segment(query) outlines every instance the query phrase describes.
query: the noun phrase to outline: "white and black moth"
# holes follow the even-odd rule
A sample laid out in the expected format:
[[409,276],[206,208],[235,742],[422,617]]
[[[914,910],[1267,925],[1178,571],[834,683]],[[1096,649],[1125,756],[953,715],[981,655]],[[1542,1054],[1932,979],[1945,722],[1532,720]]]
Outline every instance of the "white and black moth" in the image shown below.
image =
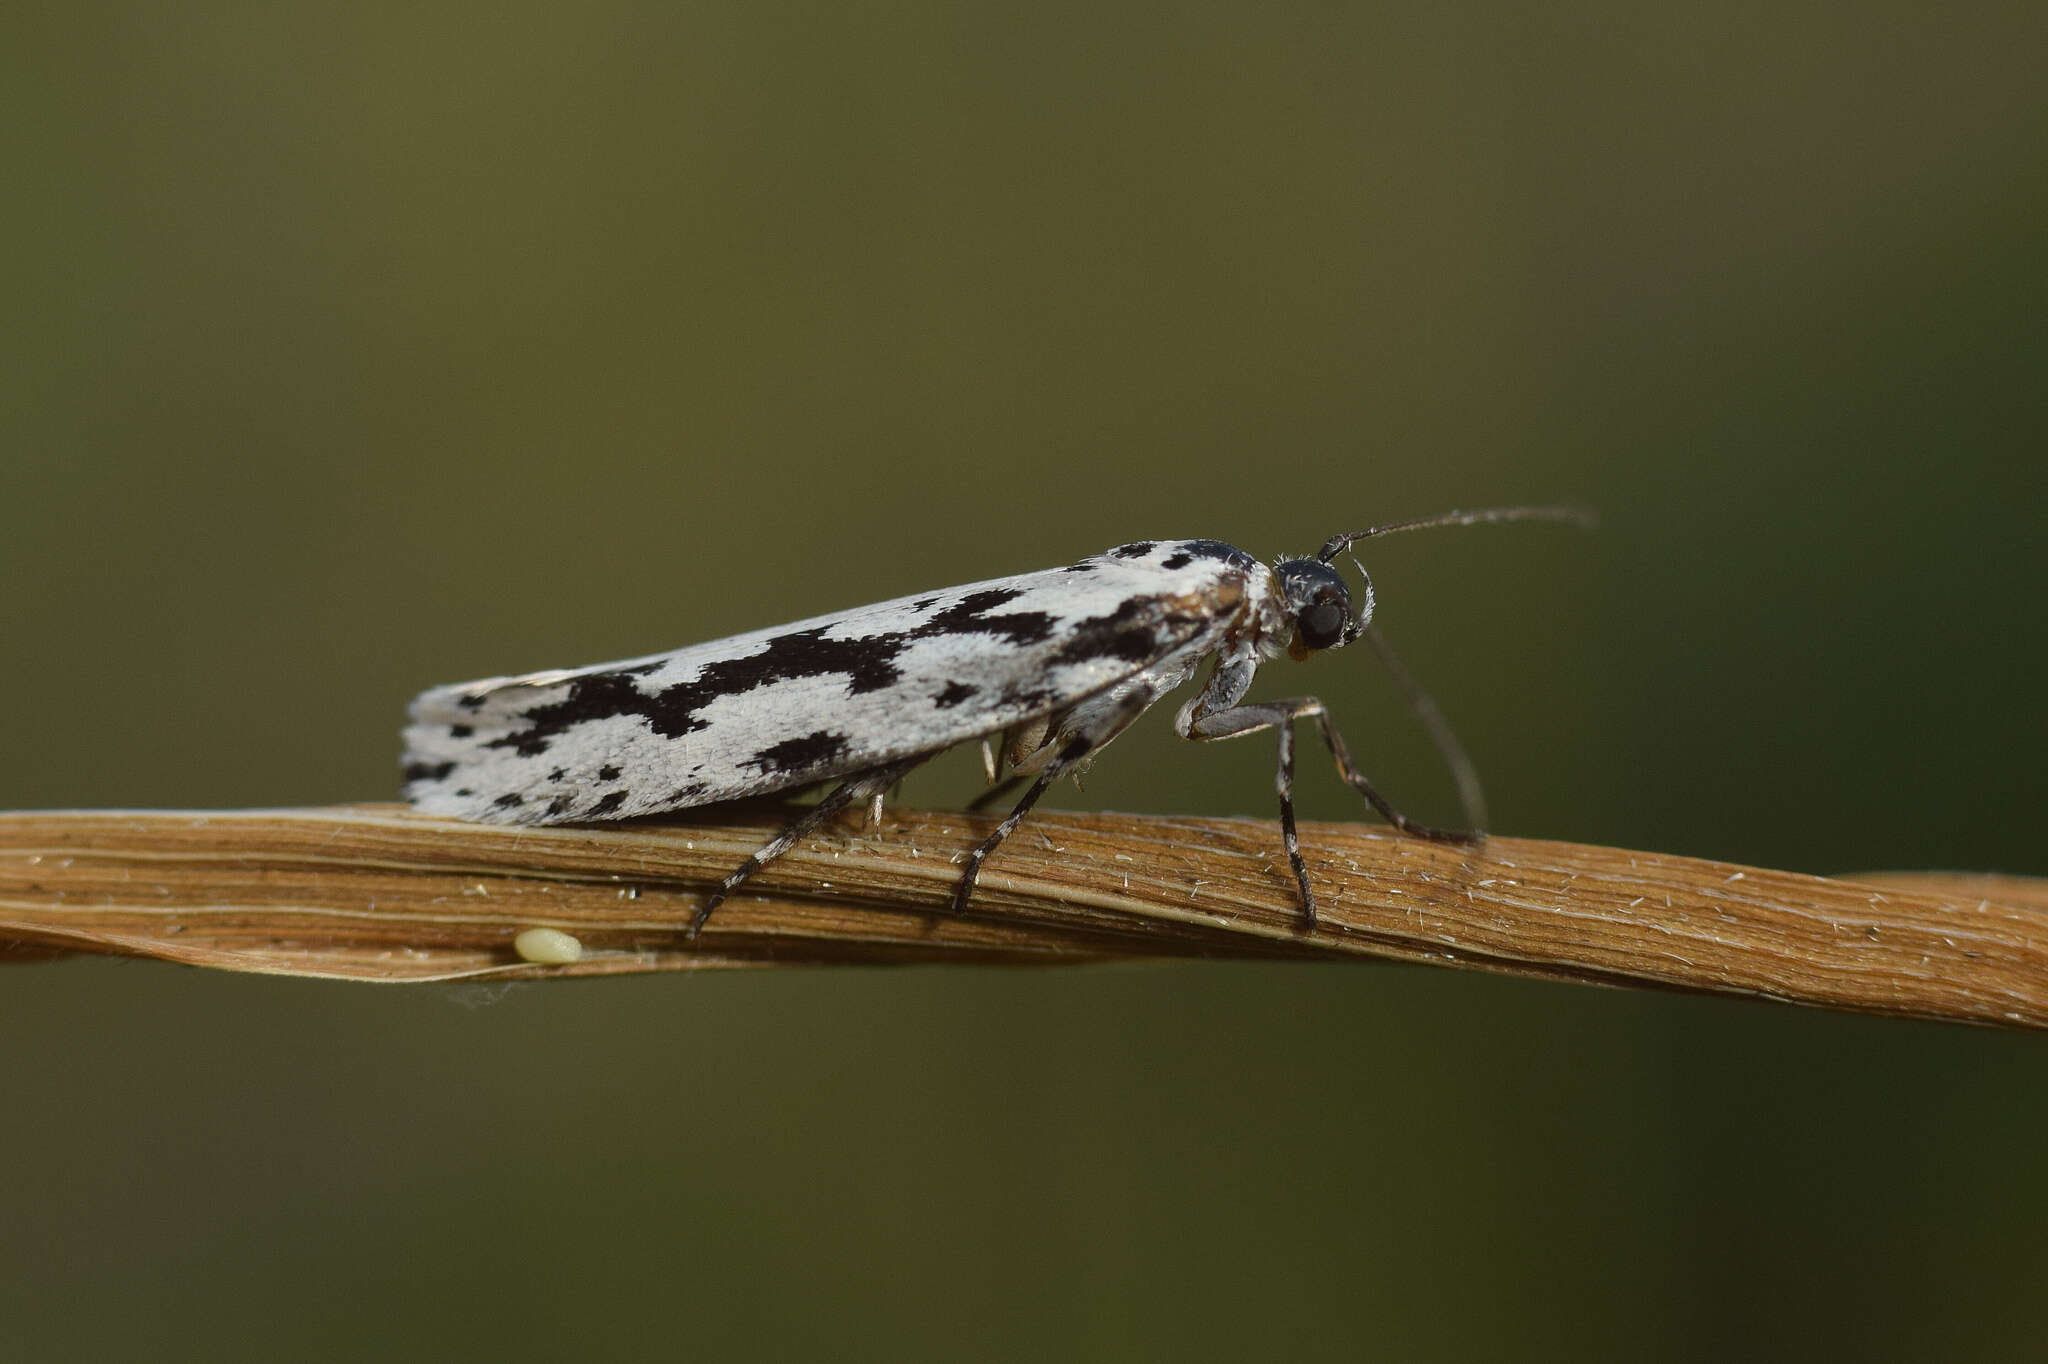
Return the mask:
[[[1265,563],[1215,539],[1136,541],[1063,567],[925,593],[639,659],[436,687],[412,702],[404,755],[405,796],[425,813],[498,823],[553,824],[655,815],[836,780],[839,784],[725,878],[698,908],[689,935],[746,879],[854,801],[874,803],[918,762],[969,740],[995,741],[1012,772],[1036,778],[1013,810],[967,858],[952,904],[964,909],[982,865],[1058,777],[1077,772],[1144,711],[1214,658],[1207,684],[1177,712],[1175,731],[1193,741],[1276,731],[1282,837],[1309,925],[1316,905],[1298,845],[1292,800],[1294,720],[1314,719],[1342,777],[1396,828],[1427,839],[1464,842],[1482,835],[1423,826],[1395,810],[1356,767],[1318,698],[1244,701],[1259,664],[1284,652],[1299,660],[1371,635],[1374,595],[1369,576],[1357,606],[1333,559],[1358,540],[1410,528],[1527,519],[1584,520],[1573,510],[1524,507],[1458,512],[1333,536],[1315,556]],[[1433,724],[1455,766],[1463,763],[1445,729]],[[998,760],[983,748],[992,782]]]

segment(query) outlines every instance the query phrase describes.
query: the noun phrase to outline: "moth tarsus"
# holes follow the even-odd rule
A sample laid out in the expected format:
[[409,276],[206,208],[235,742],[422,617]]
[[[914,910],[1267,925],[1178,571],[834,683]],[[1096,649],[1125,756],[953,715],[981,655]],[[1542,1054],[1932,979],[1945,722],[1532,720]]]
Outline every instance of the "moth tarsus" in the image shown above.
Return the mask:
[[1244,700],[1259,666],[1285,653],[1299,660],[1368,636],[1375,602],[1371,580],[1353,557],[1364,588],[1357,599],[1333,560],[1360,540],[1405,529],[1529,519],[1587,522],[1577,509],[1516,507],[1450,513],[1333,536],[1316,555],[1267,563],[1218,540],[1139,540],[1061,568],[929,592],[639,659],[436,687],[414,699],[405,736],[406,797],[424,812],[493,823],[550,824],[631,818],[745,799],[833,781],[836,785],[724,878],[704,899],[686,932],[694,938],[715,909],[751,876],[850,805],[877,816],[882,798],[914,766],[940,751],[981,739],[993,796],[1015,781],[1030,781],[1026,794],[965,859],[951,909],[965,909],[983,865],[1060,775],[1078,776],[1123,729],[1209,661],[1214,671],[1173,720],[1181,737],[1204,742],[1275,730],[1282,837],[1308,928],[1315,927],[1315,894],[1300,850],[1292,799],[1296,720],[1312,719],[1342,778],[1397,830],[1436,842],[1476,841],[1482,817],[1477,781],[1443,718],[1374,637],[1457,776],[1471,831],[1437,829],[1402,816],[1356,767],[1322,702],[1311,695],[1258,703]]

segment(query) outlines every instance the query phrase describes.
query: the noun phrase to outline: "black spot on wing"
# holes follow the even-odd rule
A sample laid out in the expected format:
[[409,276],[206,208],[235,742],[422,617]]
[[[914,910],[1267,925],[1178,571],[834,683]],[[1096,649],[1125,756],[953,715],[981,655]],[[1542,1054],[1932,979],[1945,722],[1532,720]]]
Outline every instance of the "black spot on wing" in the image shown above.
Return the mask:
[[1215,560],[1229,563],[1236,567],[1248,569],[1256,566],[1257,560],[1251,555],[1223,542],[1207,539],[1182,542],[1179,551],[1199,560]]
[[941,709],[949,709],[977,694],[980,689],[976,686],[956,681],[950,682],[932,698],[934,705]]
[[449,738],[460,739],[471,737],[474,732],[473,726],[466,724],[454,724],[449,727]]
[[1165,652],[1171,639],[1194,621],[1186,614],[1160,611],[1158,599],[1147,594],[1129,597],[1109,613],[1076,621],[1070,628],[1070,638],[1053,654],[1054,663],[1075,663],[1110,658],[1141,664],[1153,661]]
[[1022,595],[1022,589],[989,589],[970,594],[909,633],[905,639],[928,638],[935,635],[988,634],[999,636],[1016,645],[1027,645],[1042,642],[1051,634],[1053,619],[1045,612],[1023,612],[992,614],[1000,607]]
[[497,808],[512,808],[524,804],[523,797],[517,793],[507,793],[496,798],[493,803]]
[[493,739],[484,746],[492,748],[510,748],[524,758],[547,752],[551,739],[574,725],[640,711],[653,699],[635,687],[630,670],[613,670],[579,677],[570,681],[568,694],[560,701],[535,706],[524,713],[528,726]]
[[487,748],[508,748],[525,758],[546,752],[554,738],[576,725],[623,716],[641,717],[656,735],[672,739],[707,727],[699,712],[713,702],[788,679],[844,674],[849,696],[872,692],[894,685],[902,676],[897,660],[914,641],[941,636],[992,635],[1019,646],[1043,642],[1053,633],[1053,617],[1038,611],[1003,612],[998,609],[1022,595],[1021,589],[999,588],[972,592],[912,629],[851,638],[829,638],[827,625],[772,637],[754,655],[710,661],[693,678],[650,693],[633,680],[662,666],[659,662],[584,674],[568,680],[566,696],[524,711],[525,725],[488,742]]
[[546,808],[546,814],[550,817],[558,817],[568,812],[573,803],[573,796],[562,795],[552,799]]
[[1157,544],[1153,541],[1139,541],[1119,546],[1109,551],[1110,556],[1122,559],[1138,558],[1151,553]]
[[622,789],[608,793],[599,799],[583,817],[596,820],[602,818],[616,811],[625,802],[628,793]]
[[616,765],[606,764],[599,768],[597,776],[599,781],[609,782],[618,779],[621,770]]
[[524,757],[545,752],[553,738],[576,725],[623,716],[638,716],[660,737],[675,738],[707,727],[697,712],[715,700],[741,694],[780,680],[843,673],[849,678],[849,694],[876,690],[894,683],[901,674],[894,661],[908,642],[899,634],[840,640],[826,638],[823,626],[771,638],[759,652],[743,658],[716,660],[705,665],[695,677],[651,693],[639,689],[626,669],[581,675],[569,681],[566,697],[525,711],[526,726],[489,742],[488,747],[510,748]]
[[1200,539],[1179,542],[1170,556],[1160,565],[1167,570],[1178,570],[1198,561],[1214,561],[1226,563],[1240,569],[1249,569],[1257,565],[1254,557],[1232,546],[1216,540]]
[[1062,694],[1052,687],[1014,683],[1003,689],[998,700],[1005,707],[1019,707],[1029,710],[1037,710],[1059,700]]
[[762,749],[753,758],[742,760],[741,765],[758,767],[763,774],[793,770],[808,770],[828,764],[847,752],[848,736],[821,729],[805,736],[789,739]]
[[451,761],[436,763],[412,763],[405,766],[403,772],[404,782],[411,783],[421,781],[437,781],[445,779],[454,769],[457,764]]
[[709,664],[697,681],[668,689],[664,696],[690,688],[712,688],[709,699],[735,691],[742,692],[782,678],[847,674],[849,695],[870,692],[892,685],[901,675],[894,662],[904,647],[900,637],[893,634],[847,639],[825,638],[825,626],[774,638],[765,651],[754,658]]
[[566,779],[566,769],[562,767],[558,766],[549,771],[548,778],[549,782],[560,782]]

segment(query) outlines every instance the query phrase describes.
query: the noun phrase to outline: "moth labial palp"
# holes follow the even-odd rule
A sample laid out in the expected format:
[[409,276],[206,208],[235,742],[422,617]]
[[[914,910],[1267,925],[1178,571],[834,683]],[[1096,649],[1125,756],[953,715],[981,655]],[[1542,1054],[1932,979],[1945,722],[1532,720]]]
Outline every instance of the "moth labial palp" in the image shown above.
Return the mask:
[[700,906],[688,931],[693,938],[719,903],[768,863],[850,805],[877,816],[883,796],[918,762],[960,744],[980,740],[990,780],[1031,781],[1026,794],[965,861],[952,906],[965,909],[982,866],[1059,776],[1078,776],[1120,732],[1209,661],[1215,669],[1173,722],[1181,737],[1206,742],[1274,730],[1283,843],[1308,927],[1315,925],[1315,896],[1299,846],[1293,803],[1294,721],[1312,719],[1342,778],[1398,830],[1426,839],[1463,842],[1481,838],[1476,778],[1445,724],[1396,664],[1396,674],[1457,773],[1472,828],[1452,832],[1402,816],[1357,768],[1320,699],[1245,700],[1259,666],[1285,653],[1298,661],[1374,635],[1372,581],[1353,557],[1364,588],[1358,599],[1333,560],[1357,541],[1403,529],[1529,519],[1589,521],[1573,509],[1514,507],[1419,518],[1332,537],[1316,555],[1266,563],[1217,540],[1139,540],[1060,568],[923,593],[639,659],[435,687],[414,699],[404,736],[406,797],[425,813],[500,824],[558,824],[657,815],[832,781],[839,784],[720,882]]

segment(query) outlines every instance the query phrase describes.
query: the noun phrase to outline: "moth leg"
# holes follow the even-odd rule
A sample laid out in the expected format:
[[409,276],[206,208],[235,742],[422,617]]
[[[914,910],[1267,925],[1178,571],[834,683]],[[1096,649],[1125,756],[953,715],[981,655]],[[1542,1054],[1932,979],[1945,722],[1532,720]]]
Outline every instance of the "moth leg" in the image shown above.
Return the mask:
[[[1063,775],[1078,777],[1098,752],[1154,704],[1165,691],[1179,684],[1195,664],[1191,658],[1172,658],[1087,699],[1055,717],[1042,717],[1013,726],[1005,735],[1004,756],[1017,776],[1035,776],[1035,780],[1009,815],[984,842],[969,855],[952,903],[953,913],[964,912],[983,863],[1014,830],[1055,779]],[[975,808],[998,793],[992,791],[969,807]]]
[[1277,732],[1278,744],[1276,787],[1280,799],[1283,840],[1298,885],[1308,926],[1313,928],[1316,918],[1315,901],[1300,852],[1293,805],[1294,749],[1293,721],[1304,718],[1314,718],[1341,776],[1393,827],[1406,834],[1437,842],[1470,843],[1484,838],[1483,832],[1438,829],[1407,817],[1392,806],[1354,764],[1322,701],[1313,697],[1298,697],[1266,702],[1242,704],[1203,713],[1192,702],[1176,720],[1176,729],[1186,738],[1199,741],[1221,740],[1271,729]]
[[802,813],[769,842],[751,854],[705,897],[685,935],[695,940],[713,911],[740,885],[857,800],[877,800],[905,774],[923,760],[924,754],[858,774],[839,785]]
[[1089,753],[1092,746],[1085,738],[1070,741],[1043,769],[1011,812],[984,841],[969,855],[952,900],[951,911],[956,915],[964,912],[976,883],[982,865],[1016,828],[1055,780]]

